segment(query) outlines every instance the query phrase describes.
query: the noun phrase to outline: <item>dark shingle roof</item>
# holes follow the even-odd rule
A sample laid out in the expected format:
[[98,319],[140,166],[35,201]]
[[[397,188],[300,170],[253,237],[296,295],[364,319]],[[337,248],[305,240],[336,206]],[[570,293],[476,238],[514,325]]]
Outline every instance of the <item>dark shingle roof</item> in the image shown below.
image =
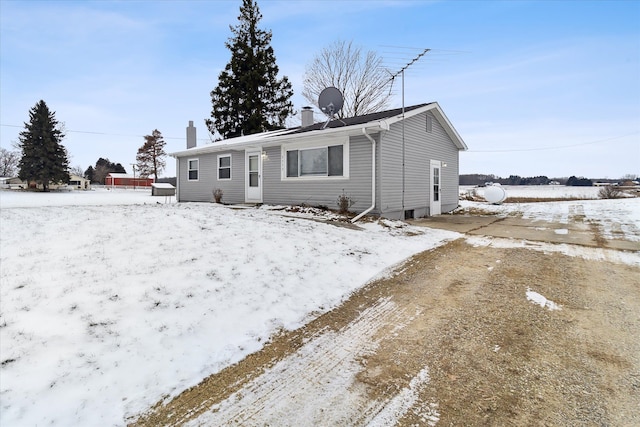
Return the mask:
[[[370,122],[398,116],[402,113],[402,108],[395,109],[372,113],[364,115],[341,119],[336,118],[332,120],[327,124],[326,128],[336,128],[354,125],[364,124]],[[288,134],[294,134],[317,130],[321,130],[324,126],[326,122],[321,122],[305,127],[290,128],[290,132],[285,132]],[[407,107],[404,108],[405,113],[430,104],[424,103]]]

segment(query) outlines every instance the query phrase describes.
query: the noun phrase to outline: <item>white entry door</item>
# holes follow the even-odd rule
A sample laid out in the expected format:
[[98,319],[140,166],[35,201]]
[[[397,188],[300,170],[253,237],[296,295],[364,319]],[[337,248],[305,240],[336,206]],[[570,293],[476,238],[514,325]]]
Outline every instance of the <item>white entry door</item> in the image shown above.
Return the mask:
[[246,202],[254,202],[262,203],[262,171],[261,152],[257,151],[258,152],[246,152]]
[[430,216],[437,215],[441,214],[441,161],[431,160],[430,165],[430,175],[431,179],[430,192]]

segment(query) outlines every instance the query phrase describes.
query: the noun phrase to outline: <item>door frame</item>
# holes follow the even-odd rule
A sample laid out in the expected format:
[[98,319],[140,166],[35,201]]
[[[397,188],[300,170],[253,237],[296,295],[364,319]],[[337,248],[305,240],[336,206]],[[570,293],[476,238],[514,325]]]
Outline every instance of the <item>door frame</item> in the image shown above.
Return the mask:
[[[442,212],[441,208],[442,200],[442,162],[439,160],[430,160],[429,189],[429,216],[440,215]],[[438,194],[437,201],[433,199],[435,199],[436,184],[434,182],[434,170],[438,168],[438,179],[437,188]]]
[[[262,152],[261,148],[256,150],[246,150],[245,155],[245,202],[250,203],[262,203],[263,199],[262,176]],[[257,156],[258,162],[258,186],[256,190],[251,190],[249,186],[250,182],[249,174],[252,172],[249,170],[249,158],[254,155]],[[257,192],[257,195],[253,197],[252,192]]]

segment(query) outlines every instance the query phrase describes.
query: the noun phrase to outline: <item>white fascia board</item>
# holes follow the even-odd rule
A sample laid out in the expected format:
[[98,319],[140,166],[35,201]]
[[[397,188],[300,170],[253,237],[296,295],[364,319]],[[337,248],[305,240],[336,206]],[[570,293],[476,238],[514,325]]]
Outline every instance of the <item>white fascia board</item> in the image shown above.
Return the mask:
[[215,142],[207,145],[171,153],[168,154],[173,157],[182,157],[200,154],[213,153],[225,150],[242,150],[251,147],[260,147],[264,141],[283,133],[291,131],[287,129],[284,129],[243,136]]
[[268,132],[235,138],[225,141],[221,141],[201,147],[196,147],[186,150],[168,154],[173,157],[182,157],[200,154],[213,153],[226,150],[243,150],[249,148],[258,148],[262,147],[275,146],[295,140],[316,141],[337,138],[344,136],[350,136],[361,135],[362,128],[375,132],[389,129],[389,124],[387,120],[378,120],[367,123],[336,128],[330,128],[299,133],[290,133],[291,129]]
[[429,110],[433,110],[434,114],[440,123],[444,127],[445,131],[459,149],[465,152],[468,148],[466,144],[451,123],[437,102],[429,106]]

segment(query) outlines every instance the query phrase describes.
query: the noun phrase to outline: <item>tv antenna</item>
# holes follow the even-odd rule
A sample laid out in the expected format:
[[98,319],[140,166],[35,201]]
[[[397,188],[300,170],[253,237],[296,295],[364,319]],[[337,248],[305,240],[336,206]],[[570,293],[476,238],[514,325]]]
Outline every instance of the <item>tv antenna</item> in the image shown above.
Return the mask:
[[328,116],[328,119],[322,127],[323,130],[332,119],[334,115],[338,113],[344,104],[344,99],[342,94],[339,89],[332,87],[326,87],[320,94],[318,98],[318,106],[322,112]]
[[391,84],[390,91],[394,81],[397,76],[401,74],[402,80],[402,152],[402,210],[404,214],[405,200],[405,119],[405,106],[404,73],[406,69],[407,69],[416,62],[427,53],[432,49],[428,48],[425,48],[415,57],[398,71],[391,76],[390,80]]

